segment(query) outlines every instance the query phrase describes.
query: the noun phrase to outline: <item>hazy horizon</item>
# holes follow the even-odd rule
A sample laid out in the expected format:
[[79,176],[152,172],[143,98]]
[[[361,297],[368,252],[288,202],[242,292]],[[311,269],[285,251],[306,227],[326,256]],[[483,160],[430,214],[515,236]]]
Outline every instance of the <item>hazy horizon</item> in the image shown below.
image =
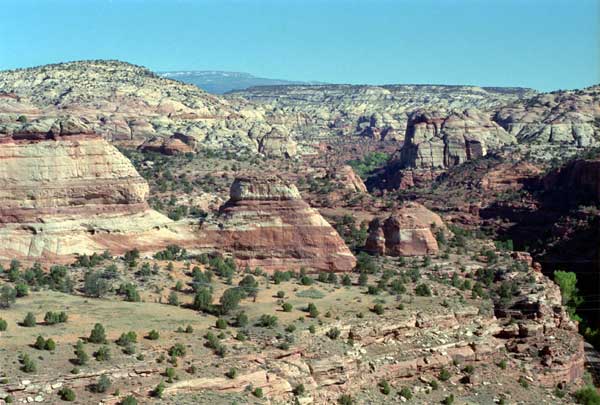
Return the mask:
[[374,0],[366,7],[363,2],[348,0],[317,1],[231,0],[222,1],[98,0],[79,2],[72,0],[4,1],[5,24],[0,29],[0,71],[78,60],[99,59],[119,60],[144,66],[156,72],[185,71],[219,71],[249,73],[257,77],[296,81],[370,85],[407,84],[471,85],[485,87],[524,87],[544,91],[581,88],[600,83],[600,2],[593,0],[568,1],[564,0],[491,1],[471,0],[436,1],[432,0],[404,1]]

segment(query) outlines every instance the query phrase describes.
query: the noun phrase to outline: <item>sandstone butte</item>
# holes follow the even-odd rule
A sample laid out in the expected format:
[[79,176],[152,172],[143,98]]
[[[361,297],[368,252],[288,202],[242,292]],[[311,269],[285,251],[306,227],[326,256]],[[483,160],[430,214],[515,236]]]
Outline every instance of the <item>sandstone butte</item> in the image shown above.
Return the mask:
[[184,222],[176,223],[150,208],[146,201],[149,190],[147,183],[137,172],[129,160],[99,135],[65,133],[49,134],[31,134],[0,137],[0,256],[4,261],[16,258],[29,261],[69,262],[78,254],[89,254],[106,250],[118,255],[137,247],[142,253],[151,253],[172,244],[184,246],[193,252],[214,252],[234,255],[240,265],[259,266],[267,270],[299,269],[304,266],[309,270],[330,271],[349,271],[355,266],[355,259],[338,234],[318,212],[303,201],[296,187],[276,178],[258,179],[238,179],[232,184],[230,200],[221,207],[219,214],[199,226]]
[[434,232],[436,228],[448,233],[448,231],[440,217],[419,203],[406,203],[385,219],[375,218],[369,223],[369,234],[365,246],[365,250],[374,254],[393,256],[412,256],[435,255],[439,250]]
[[276,177],[265,178],[237,178],[233,183],[230,190],[230,199],[221,207],[218,215],[210,221],[202,225],[199,238],[203,247],[218,246],[220,250],[233,254],[240,264],[252,267],[259,266],[268,271],[285,268],[290,269],[306,268],[324,271],[349,271],[355,266],[355,258],[336,231],[318,212],[303,201],[295,185]]

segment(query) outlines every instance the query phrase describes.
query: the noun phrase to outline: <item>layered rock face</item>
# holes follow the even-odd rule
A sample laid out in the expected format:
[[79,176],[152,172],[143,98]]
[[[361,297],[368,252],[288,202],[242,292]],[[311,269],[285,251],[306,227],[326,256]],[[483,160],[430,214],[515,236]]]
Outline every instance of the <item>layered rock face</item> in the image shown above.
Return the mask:
[[584,147],[600,145],[600,86],[596,85],[582,90],[564,91],[542,94],[525,101],[516,102],[497,111],[493,119],[504,127],[507,131],[515,136],[520,142],[568,144]]
[[437,254],[439,248],[432,228],[445,229],[443,222],[439,216],[418,203],[408,203],[385,219],[375,218],[369,225],[369,234],[364,249],[374,254],[393,256],[417,256]]
[[400,152],[399,163],[400,168],[441,169],[458,165],[466,161],[486,155],[489,150],[508,144],[516,143],[516,139],[497,124],[489,119],[487,115],[474,109],[470,109],[460,113],[443,114],[437,111],[430,111],[418,110],[411,115],[408,122],[404,144]]
[[0,257],[4,259],[18,258],[36,260],[69,260],[74,254],[98,252],[109,249],[115,254],[136,246],[141,248],[164,244],[178,239],[177,235],[164,227],[171,221],[157,212],[150,210],[146,203],[148,185],[139,175],[129,161],[116,149],[99,136],[91,134],[60,135],[37,134],[38,139],[32,140],[33,134],[21,135],[0,137],[0,238],[1,244]]
[[203,223],[198,236],[198,248],[232,254],[240,265],[254,267],[258,266],[267,271],[298,269],[304,267],[309,271],[351,271],[355,264],[355,259],[338,234],[318,212],[302,200],[296,187],[278,178],[237,178],[232,185],[230,192],[230,200],[221,207],[218,217],[211,222]]

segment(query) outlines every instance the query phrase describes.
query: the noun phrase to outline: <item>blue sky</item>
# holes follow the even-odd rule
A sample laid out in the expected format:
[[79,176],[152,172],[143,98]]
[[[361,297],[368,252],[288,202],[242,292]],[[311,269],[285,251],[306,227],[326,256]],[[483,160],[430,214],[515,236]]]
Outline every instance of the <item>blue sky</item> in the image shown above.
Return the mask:
[[0,6],[0,70],[82,59],[118,59],[146,66],[154,70],[227,70],[247,72],[266,77],[301,80],[314,80],[339,83],[427,83],[533,87],[540,90],[579,88],[600,82],[600,0],[263,0],[3,0]]

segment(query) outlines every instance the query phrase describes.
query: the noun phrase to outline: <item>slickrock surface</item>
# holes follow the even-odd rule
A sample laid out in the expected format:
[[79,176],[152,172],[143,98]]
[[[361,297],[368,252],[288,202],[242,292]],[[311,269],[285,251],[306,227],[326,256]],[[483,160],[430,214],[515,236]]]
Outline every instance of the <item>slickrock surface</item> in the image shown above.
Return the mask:
[[338,271],[351,271],[355,264],[355,259],[339,235],[319,213],[304,202],[295,186],[275,177],[258,179],[254,178],[237,178],[231,186],[229,201],[221,207],[219,214],[213,221],[203,224],[199,233],[199,248],[205,248],[233,254],[240,265],[253,267],[259,266],[267,271],[307,268],[307,270]]
[[[134,246],[144,247],[165,245],[165,240],[177,240],[179,236],[164,227],[172,221],[147,207],[148,184],[139,175],[130,162],[113,146],[99,136],[91,134],[61,135],[46,139],[29,140],[34,136],[30,134],[24,139],[18,135],[0,137],[0,235],[1,245],[0,254],[4,259],[21,258],[49,260],[65,260],[78,253],[101,252],[106,249],[122,252]],[[39,134],[39,139],[47,136]]]
[[382,255],[395,256],[413,256],[432,255],[438,253],[438,245],[432,228],[444,230],[445,226],[439,216],[418,203],[407,203],[387,218],[383,219],[377,218],[369,223],[369,235],[366,242],[365,249],[370,252]]

